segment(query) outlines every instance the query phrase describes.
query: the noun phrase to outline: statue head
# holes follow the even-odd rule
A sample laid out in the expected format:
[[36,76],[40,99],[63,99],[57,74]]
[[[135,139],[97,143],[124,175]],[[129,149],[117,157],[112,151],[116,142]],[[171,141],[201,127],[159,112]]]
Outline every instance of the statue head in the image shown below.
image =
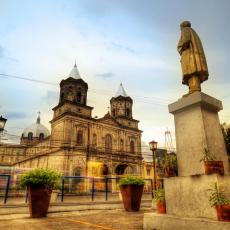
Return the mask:
[[188,21],[183,21],[180,25],[180,27],[181,29],[185,27],[191,27],[191,23]]

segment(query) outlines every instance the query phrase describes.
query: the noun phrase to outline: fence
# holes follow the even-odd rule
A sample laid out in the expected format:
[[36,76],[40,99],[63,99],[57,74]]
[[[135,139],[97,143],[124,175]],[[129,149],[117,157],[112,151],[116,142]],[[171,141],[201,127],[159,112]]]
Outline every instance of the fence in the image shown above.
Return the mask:
[[[88,200],[94,201],[95,198],[106,201],[113,198],[118,198],[117,194],[119,193],[119,188],[118,184],[121,177],[98,177],[76,176],[63,176],[61,180],[61,187],[57,195],[59,195],[62,203],[65,197],[70,197],[73,199],[70,201],[76,200],[80,200],[84,201],[84,199],[89,198]],[[19,174],[16,176],[12,174],[0,174],[0,195],[3,199],[3,203],[6,204],[8,201],[8,199],[15,200],[10,203],[14,202],[18,203],[20,198],[20,202],[27,202],[28,196],[27,191],[21,188],[19,184]],[[144,194],[150,198],[151,200],[153,196],[153,186],[152,179],[147,179],[143,179],[146,181],[144,189]],[[77,197],[80,199],[75,199]]]

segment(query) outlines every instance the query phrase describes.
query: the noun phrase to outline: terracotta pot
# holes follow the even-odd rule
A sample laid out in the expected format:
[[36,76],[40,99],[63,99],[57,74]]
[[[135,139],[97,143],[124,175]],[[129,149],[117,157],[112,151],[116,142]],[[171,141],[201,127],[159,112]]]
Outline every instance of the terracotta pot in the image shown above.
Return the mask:
[[221,221],[226,221],[230,222],[230,205],[218,205],[220,206],[216,206],[217,216],[218,220]]
[[30,217],[34,218],[45,217],[47,214],[48,209],[50,201],[52,190],[48,189],[43,185],[31,186],[32,185],[28,186],[28,197],[29,205]]
[[123,185],[119,187],[121,188],[120,189],[122,197],[123,204],[126,211],[135,212],[135,211],[139,211],[141,202],[141,199],[143,191],[144,185],[140,186],[136,185]]
[[205,161],[204,164],[205,170],[205,174],[208,174],[206,175],[216,173],[220,175],[224,175],[224,170],[223,161]]
[[165,167],[164,170],[164,176],[167,177],[171,177],[175,176],[175,172],[173,168],[169,167]]
[[159,203],[156,204],[157,213],[161,214],[165,214],[166,212],[166,203],[165,202],[161,203],[163,202]]

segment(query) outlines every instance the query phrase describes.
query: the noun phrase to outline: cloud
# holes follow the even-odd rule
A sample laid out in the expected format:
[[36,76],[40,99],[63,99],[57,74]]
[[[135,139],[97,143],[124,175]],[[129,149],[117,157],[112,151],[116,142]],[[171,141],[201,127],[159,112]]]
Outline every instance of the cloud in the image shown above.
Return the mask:
[[22,112],[10,112],[6,113],[6,118],[9,119],[23,119],[27,117],[27,114]]
[[105,73],[95,74],[95,77],[99,77],[105,79],[112,78],[116,75],[115,74],[111,72],[107,72]]
[[125,46],[121,44],[115,42],[111,42],[110,45],[112,47],[116,49],[117,50],[121,51],[125,51],[133,54],[134,52],[135,54],[135,50],[127,46]]

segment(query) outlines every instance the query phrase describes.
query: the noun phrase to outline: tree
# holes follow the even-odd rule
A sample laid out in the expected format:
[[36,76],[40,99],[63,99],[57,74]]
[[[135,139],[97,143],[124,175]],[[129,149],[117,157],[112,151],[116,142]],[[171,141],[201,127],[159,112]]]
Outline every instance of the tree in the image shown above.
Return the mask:
[[228,125],[225,123],[224,122],[221,126],[223,134],[226,147],[227,153],[229,156],[230,158],[230,125]]

